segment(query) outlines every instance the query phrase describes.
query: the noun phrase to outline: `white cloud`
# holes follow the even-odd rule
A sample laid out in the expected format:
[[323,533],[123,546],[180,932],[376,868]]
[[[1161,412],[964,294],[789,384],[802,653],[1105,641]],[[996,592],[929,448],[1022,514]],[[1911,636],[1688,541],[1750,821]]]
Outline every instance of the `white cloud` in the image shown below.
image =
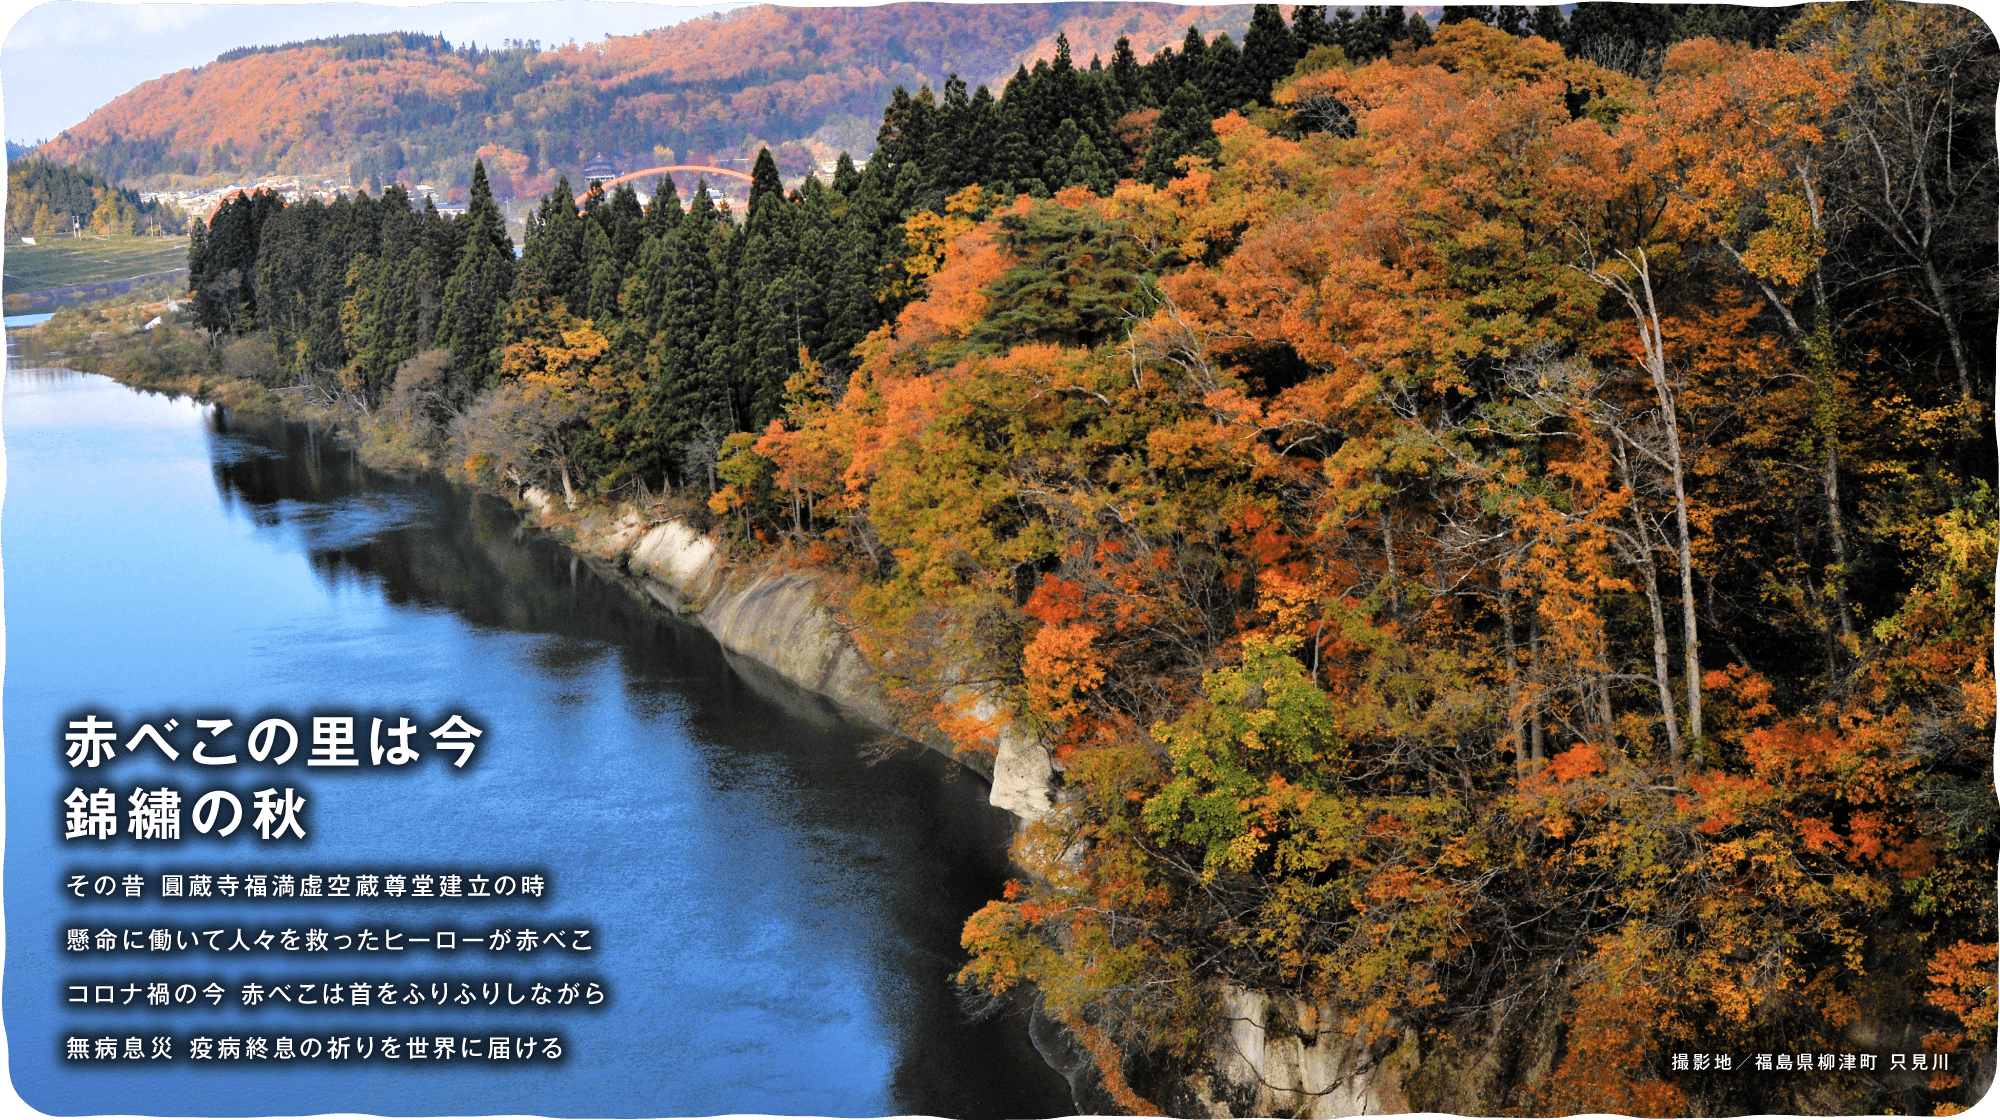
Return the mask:
[[181,28],[210,17],[214,11],[193,5],[169,5],[136,4],[121,7],[118,17],[131,21],[127,25],[129,30],[143,32],[162,32]]
[[136,35],[148,35],[172,32],[212,18],[218,13],[216,7],[199,5],[83,3],[73,0],[53,0],[28,10],[10,28],[5,41],[6,49],[60,50],[81,44],[111,41]]

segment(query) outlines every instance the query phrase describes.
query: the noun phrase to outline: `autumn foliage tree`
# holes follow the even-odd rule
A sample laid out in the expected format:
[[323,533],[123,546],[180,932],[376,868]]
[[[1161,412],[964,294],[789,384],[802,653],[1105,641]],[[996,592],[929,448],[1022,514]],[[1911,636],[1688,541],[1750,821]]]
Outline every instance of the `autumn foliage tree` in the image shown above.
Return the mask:
[[[985,626],[982,666],[1054,755],[1058,811],[1024,829],[1015,854],[1029,873],[967,924],[968,983],[1037,993],[1050,1014],[1125,1047],[1106,1072],[1140,1104],[1172,1105],[1172,1070],[1198,1068],[1219,990],[1243,986],[1339,1009],[1385,1054],[1413,1027],[1426,1063],[1488,1067],[1417,1107],[1666,1114],[1950,1107],[1971,1079],[1698,1080],[1668,1071],[1670,1051],[1853,1050],[1857,1031],[1955,1051],[1977,1071],[1993,1017],[1992,433],[1957,425],[1964,394],[1948,338],[1918,347],[1900,273],[1867,264],[1899,249],[1858,224],[1864,204],[1841,164],[1860,111],[1854,26],[1802,35],[1785,51],[1689,39],[1636,75],[1594,65],[1545,40],[1466,20],[1439,29],[1433,44],[1368,63],[1306,58],[1263,116],[1213,118],[1214,146],[1158,180],[1010,204],[932,228],[918,298],[865,344],[846,395],[802,404],[738,454],[767,458],[776,481],[762,524],[851,564],[864,582],[848,606],[890,660],[951,619]],[[959,654],[897,662],[909,687]],[[1907,10],[1880,4],[1869,34],[1890,35]],[[815,511],[810,526],[774,498],[789,488]],[[1957,319],[1990,348],[1992,315]]]
[[[485,477],[602,496],[661,482],[701,490],[731,548],[837,569],[838,602],[902,719],[989,767],[1005,741],[1048,755],[1051,803],[1017,834],[1018,878],[966,923],[964,984],[1031,998],[1075,1035],[1121,1108],[1191,1110],[1231,993],[1261,992],[1334,1018],[1371,1061],[1400,1063],[1411,1107],[1481,1114],[1951,1111],[1988,1078],[1995,1014],[1993,569],[2000,546],[1991,401],[1995,59],[1993,36],[1956,15],[1886,1],[1806,10],[1783,36],[1768,17],[1586,5],[1572,24],[1508,7],[1418,33],[1386,8],[1349,13],[1259,11],[1243,48],[1192,29],[1175,50],[1086,71],[1062,40],[998,98],[960,82],[892,94],[873,159],[785,193],[771,161],[741,225],[710,198],[548,195],[504,296],[472,223],[409,218],[437,247],[418,290],[481,291],[494,318],[371,324],[399,303],[380,230],[400,228],[370,201],[306,211],[352,245],[333,336],[265,270],[214,276],[213,308],[334,353],[364,398],[402,368],[410,395],[438,380],[439,346],[491,370],[457,422],[459,460]],[[1853,1051],[1953,1053],[1951,1073],[1717,1079],[1671,1070],[1669,1054]],[[207,237],[256,232],[248,200]],[[1024,151],[1007,136],[1059,137],[1051,152]]]

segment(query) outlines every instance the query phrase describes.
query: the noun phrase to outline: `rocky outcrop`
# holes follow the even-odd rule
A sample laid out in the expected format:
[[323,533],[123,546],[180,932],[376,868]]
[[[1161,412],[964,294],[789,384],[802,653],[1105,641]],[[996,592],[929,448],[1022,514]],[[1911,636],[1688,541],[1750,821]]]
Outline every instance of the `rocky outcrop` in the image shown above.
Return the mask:
[[1008,811],[1022,821],[1038,821],[1054,810],[1052,795],[1056,770],[1049,751],[1040,740],[1014,720],[1013,714],[987,694],[963,685],[946,690],[945,702],[980,722],[999,728],[994,737],[997,744],[991,775],[990,803]]
[[1221,1037],[1211,1049],[1212,1073],[1187,1085],[1197,1107],[1211,1116],[1250,1116],[1316,1118],[1409,1112],[1401,1082],[1401,1050],[1391,1046],[1387,1053],[1325,1007],[1286,1000],[1231,985],[1223,991]]
[[832,615],[820,603],[817,581],[806,573],[769,573],[749,579],[742,587],[719,588],[699,614],[700,621],[726,649],[755,660],[797,684],[832,699],[871,724],[892,730],[894,721],[875,683],[869,664]]
[[[819,576],[774,565],[757,571],[730,567],[714,541],[677,518],[652,524],[631,507],[587,512],[576,524],[572,544],[580,553],[616,564],[617,573],[651,601],[706,628],[730,654],[746,658],[795,685],[832,700],[845,713],[884,730],[901,733],[867,659],[832,612],[826,609]],[[1002,726],[992,770],[956,754],[939,738],[919,739],[992,779],[991,803],[1025,820],[1039,819],[1050,811],[1055,770],[1048,751],[989,696],[967,696],[973,715]],[[560,499],[532,487],[521,497],[544,523],[560,515]]]
[[633,544],[628,563],[632,575],[646,577],[674,596],[669,605],[680,612],[704,599],[712,592],[720,571],[715,543],[680,521],[673,520],[651,528]]
[[[634,508],[616,510],[596,510],[584,516],[576,527],[573,545],[587,554],[619,562],[623,573],[659,605],[702,624],[728,652],[752,660],[797,685],[835,701],[844,710],[875,726],[891,730],[892,718],[865,659],[836,618],[821,603],[818,579],[808,572],[779,569],[754,572],[729,570],[715,542],[678,519],[649,524]],[[523,498],[545,519],[554,505],[549,495],[532,489]]]
[[[901,733],[864,654],[825,603],[819,575],[776,565],[751,570],[728,565],[715,541],[679,519],[651,523],[633,508],[588,511],[575,524],[572,546],[650,601],[707,629],[730,654],[753,661],[752,677],[768,673],[834,702],[844,713],[889,731]],[[1328,1117],[1407,1111],[1398,1050],[1384,1055],[1322,1009],[1232,987],[1223,993],[1223,1019],[1200,1074],[1179,1077],[1161,1100],[1181,1115]],[[974,687],[960,685],[945,691],[948,704],[997,730],[989,800],[1026,823],[1056,813],[1056,765],[1047,749],[1001,702]],[[1069,1081],[1079,1109],[1100,1114],[1119,1111],[1089,1053],[1065,1026],[1037,1013],[1030,1031],[1037,1049]],[[544,523],[565,519],[561,499],[532,488],[522,497]],[[951,756],[951,746],[935,737],[925,744]]]
[[1105,1087],[1103,1079],[1092,1057],[1069,1029],[1037,1008],[1030,1016],[1030,1039],[1043,1060],[1067,1081],[1080,1116],[1107,1116],[1121,1114],[1116,1100]]

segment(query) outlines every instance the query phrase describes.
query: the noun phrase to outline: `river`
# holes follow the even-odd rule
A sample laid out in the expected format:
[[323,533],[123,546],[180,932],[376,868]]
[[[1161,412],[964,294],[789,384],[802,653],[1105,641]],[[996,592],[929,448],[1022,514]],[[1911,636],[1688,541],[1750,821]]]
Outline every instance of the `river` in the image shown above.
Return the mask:
[[[930,753],[902,751],[872,765],[861,758],[874,736],[806,696],[739,671],[705,632],[655,614],[533,531],[504,503],[433,480],[377,475],[299,425],[248,427],[192,401],[133,392],[105,378],[31,366],[10,353],[5,388],[6,487],[0,523],[5,598],[6,956],[4,1018],[14,1088],[45,1113],[641,1116],[719,1114],[1050,1116],[1074,1111],[1061,1080],[1033,1051],[1020,1015],[971,1016],[950,987],[963,919],[1002,887],[1009,817],[987,806],[983,781]],[[263,842],[248,827],[229,838],[63,840],[61,797],[80,784],[152,785],[243,790],[274,771],[213,776],[144,748],[90,774],[66,764],[61,728],[84,713],[112,718],[123,734],[150,720],[390,712],[460,713],[486,732],[464,771],[435,756],[402,770],[282,771],[277,780],[304,793],[306,841]],[[418,927],[589,927],[590,952],[358,955],[71,952],[65,929]],[[543,872],[546,899],[286,901],[66,898],[70,874],[302,873],[326,870]],[[352,1033],[560,1036],[561,1061],[188,1061],[68,1060],[64,1038]],[[602,982],[601,1006],[245,1007],[235,996],[245,981],[532,981],[569,976]],[[70,1005],[69,985],[221,984],[219,1006]]]

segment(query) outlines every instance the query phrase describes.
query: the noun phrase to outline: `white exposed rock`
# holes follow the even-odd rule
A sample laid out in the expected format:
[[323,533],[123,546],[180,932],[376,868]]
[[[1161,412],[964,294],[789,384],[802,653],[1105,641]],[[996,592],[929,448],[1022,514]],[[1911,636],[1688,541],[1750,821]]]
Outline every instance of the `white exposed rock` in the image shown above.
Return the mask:
[[707,592],[716,553],[715,543],[676,518],[653,527],[644,534],[633,548],[628,567],[635,574],[668,583],[687,600],[695,601]]
[[587,521],[576,543],[595,552],[623,552],[629,545],[628,572],[640,578],[649,596],[681,614],[692,614],[732,653],[749,658],[798,685],[829,698],[863,718],[886,729],[894,725],[887,706],[875,686],[871,668],[832,615],[819,601],[817,580],[805,573],[781,572],[763,575],[742,586],[728,587],[715,542],[676,518],[637,533],[638,522],[621,519],[615,527]]
[[[830,611],[820,603],[818,579],[807,573],[778,570],[732,586],[714,541],[677,518],[646,528],[630,511],[613,522],[610,517],[593,515],[579,529],[576,546],[597,555],[627,554],[626,568],[653,600],[679,613],[693,615],[729,652],[749,658],[802,687],[822,695],[885,730],[895,727],[893,718],[875,682],[873,669]],[[1038,820],[1053,810],[1054,767],[1048,751],[1032,734],[1012,722],[1010,712],[992,698],[971,688],[958,688],[946,694],[955,702],[971,701],[970,714],[1001,726],[989,801],[1024,820]],[[539,513],[554,507],[554,496],[532,487],[522,497]]]
[[537,486],[530,486],[523,490],[521,497],[526,502],[539,518],[546,518],[555,503],[555,498],[547,491]]
[[636,510],[628,509],[614,518],[602,511],[593,511],[585,517],[578,531],[580,536],[588,535],[596,544],[594,551],[619,555],[630,552],[645,531],[645,523]]
[[947,700],[978,721],[1001,724],[997,736],[998,746],[993,767],[989,803],[1028,821],[1040,820],[1053,810],[1052,796],[1054,770],[1049,752],[1036,736],[1020,726],[1011,713],[990,697],[973,689],[961,687],[947,691]]
[[1230,985],[1223,993],[1223,1014],[1228,1028],[1214,1054],[1218,1075],[1235,1086],[1254,1094],[1254,1105],[1245,1115],[1269,1116],[1281,1113],[1302,1118],[1331,1118],[1402,1111],[1400,1081],[1391,1068],[1373,1061],[1362,1038],[1325,1008],[1310,1004],[1273,1006],[1273,1000],[1265,994]]
[[993,736],[997,744],[992,770],[989,803],[1027,821],[1040,820],[1053,811],[1054,764],[1049,752],[1039,739],[1016,720],[1014,713],[978,686],[956,685],[944,690],[945,705],[963,715],[998,729]]
[[827,696],[886,729],[894,723],[874,684],[871,668],[829,612],[819,605],[816,580],[803,573],[764,575],[746,587],[716,597],[701,614],[702,622],[726,648],[753,658],[804,687]]
[[1039,820],[1053,810],[1051,792],[1053,787],[1054,771],[1048,750],[1037,738],[1011,727],[1000,732],[989,802],[1025,820]]

